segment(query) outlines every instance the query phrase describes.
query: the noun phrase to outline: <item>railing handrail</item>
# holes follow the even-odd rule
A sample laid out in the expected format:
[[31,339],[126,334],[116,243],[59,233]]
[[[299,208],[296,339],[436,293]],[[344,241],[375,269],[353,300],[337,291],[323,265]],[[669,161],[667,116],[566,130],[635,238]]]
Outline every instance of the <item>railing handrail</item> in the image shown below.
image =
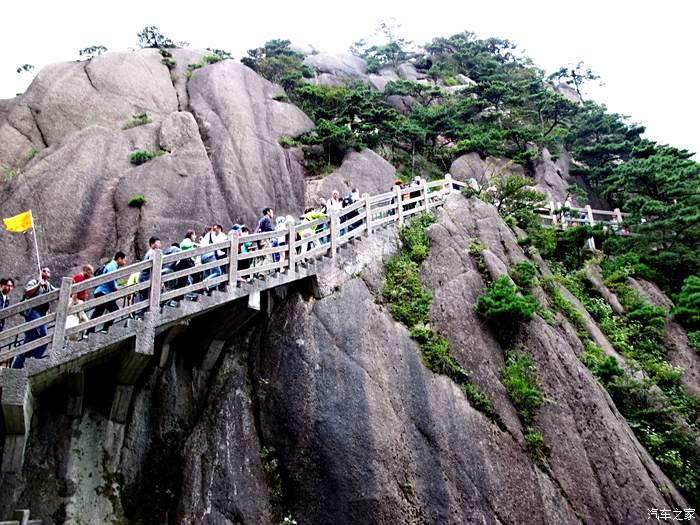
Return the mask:
[[[0,311],[0,319],[6,319],[15,314],[46,303],[57,303],[53,314],[28,323],[21,323],[0,334],[0,344],[31,328],[54,321],[63,325],[54,327],[53,345],[62,347],[70,336],[108,320],[120,319],[133,311],[160,311],[161,302],[216,285],[230,286],[255,274],[270,271],[295,271],[307,256],[335,255],[339,248],[361,234],[372,235],[375,228],[396,222],[401,223],[407,218],[438,205],[445,195],[457,188],[465,188],[468,184],[452,179],[448,173],[443,179],[423,182],[419,185],[409,186],[373,196],[366,194],[356,202],[338,211],[332,211],[321,218],[306,222],[300,222],[284,229],[258,233],[163,255],[162,249],[154,251],[151,259],[130,264],[110,273],[90,278],[79,283],[71,283],[64,278],[60,293],[56,290],[32,299],[18,303]],[[100,305],[147,291],[148,298],[120,310],[68,329],[64,325],[67,316],[84,312]],[[69,304],[70,297],[77,293],[93,289],[105,283],[127,277],[134,273],[148,271],[148,279],[132,287],[124,287],[115,292],[74,305]],[[220,251],[226,254],[213,261],[172,271],[173,264],[185,259]],[[622,215],[620,211],[594,210],[588,207],[569,209],[587,213],[586,219],[572,219],[568,222],[595,222],[595,214],[611,215],[620,219]],[[167,284],[188,282],[188,276],[197,276],[214,269],[218,274],[195,283],[171,289],[161,289]],[[562,205],[551,202],[550,207],[534,210],[548,213],[542,219],[553,219]],[[284,243],[260,249],[257,241],[270,240],[284,238]],[[27,350],[20,345],[16,350],[3,351],[4,357],[22,354]],[[314,234],[306,239],[296,240],[299,233],[312,228]],[[239,243],[250,243],[252,249],[245,253],[238,254]],[[252,262],[247,268],[237,268],[244,261]],[[404,195],[417,194],[404,200]],[[324,226],[323,231],[316,231],[318,226]],[[279,261],[273,260],[279,253]]]

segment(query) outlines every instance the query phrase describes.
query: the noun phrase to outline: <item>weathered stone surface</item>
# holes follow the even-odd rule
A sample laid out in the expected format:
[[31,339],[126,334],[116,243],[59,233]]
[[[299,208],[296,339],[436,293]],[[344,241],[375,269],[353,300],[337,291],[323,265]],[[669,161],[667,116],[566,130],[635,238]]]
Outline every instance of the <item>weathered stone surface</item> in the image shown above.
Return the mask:
[[560,83],[554,87],[554,91],[560,94],[565,97],[569,100],[576,103],[582,103],[581,99],[575,88],[565,83]]
[[[559,166],[552,160],[550,152],[545,148],[541,152],[542,157],[541,161],[537,163],[535,171],[535,187],[540,191],[545,192],[548,196],[548,200],[556,202],[564,203],[568,194],[567,187],[573,183],[567,179],[568,172],[561,170]],[[587,203],[576,203],[579,205],[584,205]]]
[[511,160],[489,156],[485,159],[481,158],[478,153],[469,153],[459,157],[453,161],[449,171],[454,179],[466,182],[472,177],[484,188],[489,186],[489,179],[497,176],[502,177],[512,173],[523,174],[523,168]]
[[314,69],[319,73],[325,73],[340,77],[351,78],[360,78],[364,76],[366,68],[366,64],[364,60],[351,54],[336,54],[321,53],[308,56],[304,59],[304,64]]
[[304,175],[299,151],[283,149],[277,142],[281,136],[297,136],[310,130],[313,126],[311,120],[294,105],[273,100],[274,96],[281,93],[280,88],[260,77],[250,69],[232,61],[224,61],[194,71],[188,85],[190,105],[211,156],[211,161],[218,184],[218,189],[226,204],[225,211],[233,221],[253,223],[264,206],[275,206],[278,214],[297,213],[303,207],[304,193]]
[[[142,256],[149,236],[156,233],[171,242],[180,240],[186,230],[214,221],[229,222],[231,218],[220,195],[212,190],[217,183],[192,115],[188,113],[175,113],[163,120],[163,127],[155,123],[123,131],[94,126],[76,133],[61,144],[47,149],[31,168],[2,190],[14,196],[2,209],[4,217],[32,207],[38,226],[40,251],[57,276],[66,273],[86,262],[95,263],[121,249],[132,258]],[[28,236],[20,236],[2,230],[0,238],[15,249],[0,254],[0,263],[8,274],[23,279],[30,273],[35,259],[32,239]],[[129,161],[129,154],[136,149],[157,150],[161,147],[171,151],[140,166],[133,166]],[[144,195],[148,203],[141,209],[127,207],[128,200],[135,195]]]
[[[536,427],[542,431],[548,449],[547,460],[552,475],[584,522],[621,523],[627,520],[642,521],[646,518],[646,509],[655,505],[684,505],[684,500],[675,490],[664,496],[655,488],[669,482],[637,441],[607,395],[577,358],[578,342],[535,317],[519,342],[518,348],[527,353],[535,364],[545,397],[553,401],[545,404],[536,420]],[[496,378],[502,357],[491,331],[469,306],[481,291],[483,283],[469,258],[460,255],[466,251],[465,240],[476,236],[510,267],[515,258],[523,257],[514,235],[505,227],[493,208],[476,199],[465,200],[455,196],[449,199],[445,207],[437,212],[438,222],[428,230],[432,243],[431,254],[423,269],[424,282],[433,290],[434,298],[431,313],[431,325],[449,340],[452,353],[469,372],[479,387],[489,393],[508,427],[517,436],[516,422],[509,418],[508,402]]]
[[316,204],[319,197],[330,197],[332,191],[337,189],[341,196],[348,194],[353,188],[357,188],[360,194],[367,193],[373,195],[391,191],[396,171],[394,167],[380,156],[370,149],[365,149],[360,152],[352,151],[346,155],[341,166],[331,174],[319,180],[308,183],[306,203],[310,205]]
[[393,68],[382,68],[378,74],[372,74],[368,75],[368,81],[370,86],[379,91],[383,92],[386,86],[390,81],[394,81],[399,80],[399,77]]
[[[669,317],[663,332],[663,343],[667,350],[667,358],[671,364],[683,370],[681,381],[687,394],[694,395],[700,393],[700,358],[697,353],[689,344],[686,331],[673,319]],[[642,279],[637,279],[630,277],[629,282],[633,289],[652,305],[664,308],[669,312],[675,304],[653,283]]]
[[341,77],[328,73],[321,73],[310,79],[305,79],[305,81],[311,84],[328,87],[342,87],[346,86],[347,82],[346,78]]
[[396,69],[398,76],[402,79],[407,80],[416,81],[421,78],[424,78],[424,75],[419,75],[416,69],[412,64],[408,63],[401,63]]
[[465,75],[461,74],[459,74],[455,76],[455,78],[461,85],[468,86],[476,85],[476,82],[470,78]]
[[412,110],[412,109],[418,102],[414,97],[397,95],[389,95],[386,100],[389,105],[395,109],[403,114],[408,115]]
[[[30,108],[45,145],[57,144],[71,134],[92,125],[98,125],[108,128],[119,128],[136,113],[145,112],[153,116],[162,116],[178,109],[177,100],[168,69],[160,62],[161,58],[157,50],[146,49],[133,52],[107,53],[87,61],[55,64],[41,70],[21,99],[21,105]],[[33,131],[25,126],[21,131],[26,135]]]
[[[559,522],[575,521],[574,512],[548,477],[532,468],[520,444],[482,415],[472,409],[457,387],[444,377],[434,375],[423,366],[418,348],[409,338],[405,328],[397,324],[377,306],[361,280],[349,280],[335,296],[309,303],[294,295],[272,324],[262,345],[260,372],[269,373],[269,384],[261,393],[261,427],[265,438],[278,450],[289,477],[291,512],[311,523],[473,523],[539,523],[545,515]],[[524,500],[529,511],[526,515],[519,508]]]

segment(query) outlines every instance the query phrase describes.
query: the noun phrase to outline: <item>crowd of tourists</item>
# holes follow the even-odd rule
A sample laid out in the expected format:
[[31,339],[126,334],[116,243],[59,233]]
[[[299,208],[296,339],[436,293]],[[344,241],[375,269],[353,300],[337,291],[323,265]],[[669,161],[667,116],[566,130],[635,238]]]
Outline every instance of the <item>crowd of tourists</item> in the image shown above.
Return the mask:
[[[261,257],[245,257],[238,261],[238,270],[252,270],[238,281],[248,281],[264,275],[253,271],[285,260],[286,252],[270,253],[269,249],[285,245],[289,228],[301,225],[296,231],[296,253],[303,258],[308,250],[329,242],[330,233],[327,222],[317,221],[333,213],[340,213],[342,209],[360,200],[359,190],[354,189],[344,197],[335,189],[328,198],[319,198],[316,206],[307,207],[297,219],[290,215],[276,217],[272,208],[265,207],[252,232],[245,224],[233,224],[227,235],[221,224],[216,223],[205,227],[199,235],[192,229],[185,232],[182,240],[164,247],[159,236],[151,236],[143,261],[151,260],[158,249],[165,256],[199,247],[224,243],[233,237],[238,238],[238,254],[260,251]],[[175,262],[163,264],[161,274],[166,275],[228,258],[228,250],[220,248],[198,256],[181,258]],[[118,250],[111,260],[98,268],[86,263],[71,279],[76,285],[95,276],[111,274],[128,264],[127,254]],[[199,272],[190,272],[185,276],[169,280],[163,287],[170,290],[182,288],[221,276],[229,271],[224,263],[211,265]],[[37,275],[25,284],[21,301],[32,299],[56,290],[51,281],[51,270],[44,266]],[[66,329],[121,309],[117,299],[100,303],[93,309],[89,318],[84,310],[67,316]],[[30,343],[48,335],[47,324],[41,324],[17,336],[10,344],[17,346]],[[0,365],[22,368],[27,358],[44,358],[48,345],[43,344],[14,358],[13,362]],[[0,309],[8,308],[15,282],[10,278],[1,278],[0,283]],[[360,214],[356,209],[338,219],[341,237],[363,223],[351,220]],[[92,292],[95,299],[115,293],[119,288],[118,278],[98,284]],[[26,322],[37,320],[48,313],[50,302],[26,309],[20,314]],[[150,268],[129,275],[122,287],[127,287],[150,281]],[[148,289],[124,296],[122,307],[148,299]],[[88,300],[88,290],[82,290],[71,295],[69,306],[79,305]],[[253,241],[245,240],[252,234],[279,231],[280,235]],[[83,339],[96,332],[95,324],[76,337]],[[102,324],[99,333],[107,333],[113,322],[109,320]],[[206,293],[216,285],[201,288],[195,293]],[[4,330],[5,319],[0,319],[0,332]],[[176,306],[176,301],[168,301],[168,306]],[[195,299],[191,294],[185,294],[186,298]],[[315,223],[306,228],[302,225],[308,223]]]

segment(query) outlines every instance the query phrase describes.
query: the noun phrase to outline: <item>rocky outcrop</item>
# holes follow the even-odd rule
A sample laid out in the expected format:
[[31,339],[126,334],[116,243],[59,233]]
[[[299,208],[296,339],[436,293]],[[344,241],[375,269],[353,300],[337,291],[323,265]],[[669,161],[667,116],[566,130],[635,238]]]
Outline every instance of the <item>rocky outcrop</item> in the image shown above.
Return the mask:
[[513,173],[523,175],[523,168],[511,160],[507,159],[490,156],[483,159],[476,153],[467,153],[454,160],[450,167],[449,171],[453,179],[465,182],[473,178],[484,188],[489,186],[489,180],[494,177],[503,177]]
[[246,67],[231,61],[223,61],[194,72],[188,86],[190,107],[198,123],[211,157],[212,165],[217,178],[217,186],[226,204],[228,215],[236,221],[251,223],[265,206],[275,206],[278,213],[297,213],[303,206],[305,185],[301,154],[297,149],[286,150],[279,145],[278,139],[283,136],[295,137],[312,129],[313,122],[294,105],[274,100],[275,95],[282,94],[282,90]]
[[[672,318],[668,318],[663,331],[663,343],[667,351],[667,359],[673,365],[683,370],[681,381],[686,392],[690,395],[700,394],[700,358],[697,353],[689,343],[686,331]],[[629,277],[629,284],[642,297],[652,305],[664,308],[669,312],[675,305],[653,282]]]
[[390,191],[395,179],[396,169],[379,155],[370,149],[365,149],[360,152],[352,151],[346,155],[341,166],[331,174],[315,181],[308,182],[306,202],[309,205],[315,205],[319,197],[330,197],[332,190],[338,190],[341,196],[347,195],[353,188],[357,188],[360,194],[367,193],[374,195]]
[[320,73],[326,73],[338,76],[349,77],[359,77],[365,74],[366,64],[364,60],[352,54],[336,54],[321,53],[308,56],[304,59],[304,64],[314,69]]
[[532,461],[526,450],[521,423],[498,377],[504,354],[492,329],[471,308],[485,283],[467,252],[468,240],[478,238],[503,267],[524,258],[514,236],[489,205],[454,194],[437,213],[437,222],[427,230],[433,247],[422,269],[422,282],[434,292],[429,325],[448,339],[451,353],[467,371],[478,388],[489,395],[502,423],[498,424],[473,408],[455,383],[426,369],[417,345],[384,307],[380,292],[383,262],[397,247],[394,230],[380,232],[319,267],[315,298],[300,284],[277,290],[264,299],[263,314],[240,325],[244,305],[234,304],[196,319],[170,340],[171,356],[162,355],[161,340],[156,341],[156,360],[137,387],[126,425],[109,422],[106,415],[113,390],[114,363],[106,362],[86,371],[85,414],[73,420],[61,414],[65,392],[60,385],[36,398],[34,429],[29,439],[25,471],[18,476],[0,475],[0,512],[31,503],[32,513],[52,523],[81,519],[138,523],[271,523],[287,516],[309,523],[623,523],[645,521],[648,508],[687,508],[687,504],[638,443],[603,389],[579,361],[580,342],[566,324],[549,326],[536,316],[513,348],[528,354],[535,365],[547,401],[534,422],[545,438],[546,456],[542,465]]
[[[272,206],[282,213],[296,213],[303,207],[305,188],[302,153],[296,149],[285,150],[277,143],[280,136],[296,136],[309,130],[314,125],[296,106],[273,99],[283,91],[242,65],[226,61],[196,69],[189,80],[187,65],[201,60],[201,51],[172,50],[176,65],[171,72],[162,62],[157,49],[123,53],[108,53],[86,62],[58,64],[42,70],[25,94],[2,105],[4,118],[0,122],[0,163],[4,167],[23,165],[13,172],[13,180],[0,185],[0,211],[5,218],[31,207],[36,217],[40,252],[58,277],[87,262],[95,264],[121,248],[132,258],[142,257],[148,237],[156,233],[168,242],[179,241],[187,229],[201,230],[204,225],[220,221],[227,229],[233,221],[253,224],[263,206]],[[23,282],[36,264],[31,236],[14,234],[1,230],[0,241],[13,248],[0,253],[0,265],[4,274]],[[161,154],[140,167],[130,164],[129,155],[138,148]],[[122,125],[140,111],[148,114],[153,123],[123,130]],[[141,208],[128,207],[129,198],[142,194],[148,202]],[[34,156],[28,164],[22,160],[30,153]]]
[[[634,515],[633,521],[642,521],[652,501],[671,506],[682,504],[683,499],[676,491],[664,497],[655,487],[670,483],[637,441],[605,392],[578,359],[580,344],[572,331],[560,331],[535,317],[517,345],[518,349],[527,353],[535,364],[545,396],[551,402],[545,403],[535,424],[542,431],[547,447],[547,471],[584,522],[620,523]],[[433,290],[434,298],[431,313],[431,324],[449,340],[451,350],[480,388],[489,393],[514,438],[518,439],[517,423],[509,414],[508,401],[497,378],[502,356],[492,332],[471,308],[484,285],[479,273],[465,253],[464,239],[478,237],[507,267],[523,256],[514,235],[502,222],[493,208],[476,199],[464,200],[452,197],[438,214],[438,222],[428,230],[432,242],[431,255],[423,267],[424,283]],[[608,467],[612,462],[617,466],[613,472]]]

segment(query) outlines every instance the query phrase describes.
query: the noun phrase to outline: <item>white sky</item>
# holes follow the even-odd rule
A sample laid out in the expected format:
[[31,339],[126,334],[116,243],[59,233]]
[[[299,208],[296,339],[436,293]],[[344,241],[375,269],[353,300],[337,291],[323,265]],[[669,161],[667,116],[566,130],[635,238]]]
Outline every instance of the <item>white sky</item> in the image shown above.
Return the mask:
[[380,19],[393,18],[401,27],[401,35],[422,44],[437,36],[448,36],[468,29],[481,37],[496,36],[514,41],[538,66],[548,71],[582,60],[600,76],[605,85],[591,93],[596,100],[646,126],[649,139],[700,152],[700,106],[695,99],[700,77],[698,62],[697,18],[700,11],[693,0],[638,1],[626,0],[590,0],[586,2],[502,0],[423,1],[373,0],[322,1],[304,0],[230,2],[158,0],[108,2],[76,0],[38,0],[31,3],[7,2],[2,6],[3,26],[0,32],[0,98],[9,98],[25,90],[33,74],[15,72],[18,66],[29,62],[38,68],[49,63],[78,59],[78,50],[98,43],[113,51],[136,47],[138,31],[148,25],[154,25],[172,39],[189,41],[194,48],[223,48],[239,59],[247,50],[273,38],[286,38],[300,44],[309,43],[324,51],[344,51],[355,40],[371,35]]

